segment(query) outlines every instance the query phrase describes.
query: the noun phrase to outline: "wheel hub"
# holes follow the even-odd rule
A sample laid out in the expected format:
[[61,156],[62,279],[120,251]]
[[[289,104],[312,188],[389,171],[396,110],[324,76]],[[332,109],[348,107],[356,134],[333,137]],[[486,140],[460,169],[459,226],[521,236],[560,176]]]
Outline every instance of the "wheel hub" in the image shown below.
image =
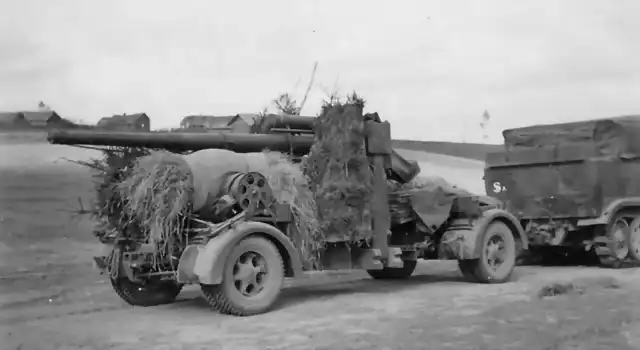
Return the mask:
[[261,255],[254,252],[246,252],[239,257],[234,266],[233,272],[235,288],[242,294],[247,297],[251,297],[260,293],[264,288],[264,283],[266,280],[267,268],[265,259]]
[[489,266],[494,270],[499,269],[504,262],[504,258],[506,251],[505,243],[503,237],[499,235],[493,235],[489,240],[485,248],[485,254],[488,267]]
[[625,259],[629,252],[629,242],[627,238],[627,233],[629,229],[628,224],[624,220],[620,219],[615,223],[613,228],[611,232],[611,241],[610,245],[611,253],[616,259],[620,260]]

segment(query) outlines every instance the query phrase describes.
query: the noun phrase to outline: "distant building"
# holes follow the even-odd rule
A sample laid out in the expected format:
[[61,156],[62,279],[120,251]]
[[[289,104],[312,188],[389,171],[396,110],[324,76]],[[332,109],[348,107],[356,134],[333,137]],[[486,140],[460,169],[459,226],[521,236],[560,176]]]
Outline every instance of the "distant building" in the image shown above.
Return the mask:
[[132,114],[114,115],[110,117],[105,117],[99,120],[97,124],[97,128],[101,129],[117,131],[150,131],[150,118],[144,113],[138,113],[136,114]]
[[215,116],[195,115],[184,117],[180,125],[182,129],[203,129],[209,131],[223,131],[235,133],[249,133],[251,125],[252,125],[257,117],[257,114],[238,114],[233,116]]
[[240,113],[235,116],[235,118],[239,118],[243,120],[248,124],[251,125],[258,119],[259,119],[259,114],[255,113]]
[[251,127],[254,123],[258,116],[257,114],[238,114],[233,116],[231,120],[229,121],[228,125],[234,132],[239,133],[249,133]]
[[57,127],[62,126],[67,124],[55,111],[51,110],[44,110],[40,111],[26,111],[20,112],[32,127],[37,128]]
[[19,129],[28,128],[31,126],[27,120],[22,112],[0,112],[0,128],[5,129],[12,128],[21,128]]
[[215,117],[217,116],[197,115],[190,116],[184,117],[180,124],[181,128],[186,129],[229,129],[228,124],[232,117],[227,116],[223,116]]

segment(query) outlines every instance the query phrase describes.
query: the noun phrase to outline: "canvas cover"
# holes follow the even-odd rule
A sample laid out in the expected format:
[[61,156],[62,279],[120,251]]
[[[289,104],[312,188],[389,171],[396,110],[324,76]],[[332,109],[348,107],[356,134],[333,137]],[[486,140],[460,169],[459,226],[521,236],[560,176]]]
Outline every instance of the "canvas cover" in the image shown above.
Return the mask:
[[433,233],[445,223],[451,216],[459,216],[473,218],[480,216],[484,210],[501,206],[501,201],[487,196],[477,196],[466,190],[458,187],[450,183],[440,176],[422,176],[413,181],[415,188],[394,191],[394,189],[390,187],[389,201],[392,219],[392,223],[402,223],[412,220],[418,220],[428,232]]
[[625,116],[560,124],[539,125],[513,129],[503,131],[506,149],[511,150],[515,148],[526,147],[532,148],[561,145],[571,143],[590,144],[599,155],[619,155],[627,153],[640,154],[640,115]]
[[475,218],[480,217],[485,210],[500,207],[502,203],[498,200],[487,196],[474,196],[470,194],[462,194],[460,190],[448,191],[444,188],[427,190],[418,190],[411,194],[411,207],[417,218],[424,226],[428,233],[435,233],[450,217],[455,216],[470,218]]

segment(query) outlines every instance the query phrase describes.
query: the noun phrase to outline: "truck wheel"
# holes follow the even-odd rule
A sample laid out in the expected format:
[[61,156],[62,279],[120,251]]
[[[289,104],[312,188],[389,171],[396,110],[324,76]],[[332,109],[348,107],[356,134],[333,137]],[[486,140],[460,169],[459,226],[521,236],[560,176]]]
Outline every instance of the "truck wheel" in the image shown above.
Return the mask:
[[514,269],[516,262],[516,246],[514,234],[508,226],[502,222],[498,221],[493,221],[482,234],[482,245],[479,259],[466,260],[459,263],[462,273],[470,277],[470,281],[484,283],[502,283],[507,281],[510,277]]
[[284,269],[283,260],[276,246],[267,239],[260,237],[248,237],[237,244],[233,249],[226,260],[223,275],[222,283],[217,285],[202,285],[201,289],[209,305],[221,313],[239,316],[248,316],[263,313],[269,310],[275,302],[280,294],[284,279]]
[[403,267],[399,268],[395,268],[385,267],[380,270],[367,270],[367,273],[374,279],[405,279],[410,277],[414,271],[417,265],[417,260],[403,260]]
[[606,243],[595,246],[595,251],[601,264],[602,265],[615,268],[620,266],[624,260],[630,253],[629,239],[630,235],[630,226],[622,216],[614,219],[611,223],[606,226],[605,239]]
[[640,217],[636,217],[630,224],[629,237],[629,257],[636,261],[640,261]]
[[132,306],[141,306],[146,307],[172,303],[180,292],[183,286],[171,281],[165,281],[149,282],[145,284],[141,284],[130,281],[128,278],[119,278],[117,279],[110,279],[112,285],[115,291],[120,298]]

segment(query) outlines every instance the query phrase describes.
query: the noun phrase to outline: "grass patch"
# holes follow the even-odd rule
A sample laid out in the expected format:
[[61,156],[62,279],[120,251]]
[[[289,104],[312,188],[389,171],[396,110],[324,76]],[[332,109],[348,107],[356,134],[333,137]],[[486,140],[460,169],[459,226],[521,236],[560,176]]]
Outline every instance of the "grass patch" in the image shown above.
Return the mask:
[[541,287],[537,293],[539,299],[563,295],[582,295],[590,291],[606,289],[619,289],[621,286],[618,280],[612,277],[606,276],[601,277],[579,278],[573,281],[559,281],[547,283]]

